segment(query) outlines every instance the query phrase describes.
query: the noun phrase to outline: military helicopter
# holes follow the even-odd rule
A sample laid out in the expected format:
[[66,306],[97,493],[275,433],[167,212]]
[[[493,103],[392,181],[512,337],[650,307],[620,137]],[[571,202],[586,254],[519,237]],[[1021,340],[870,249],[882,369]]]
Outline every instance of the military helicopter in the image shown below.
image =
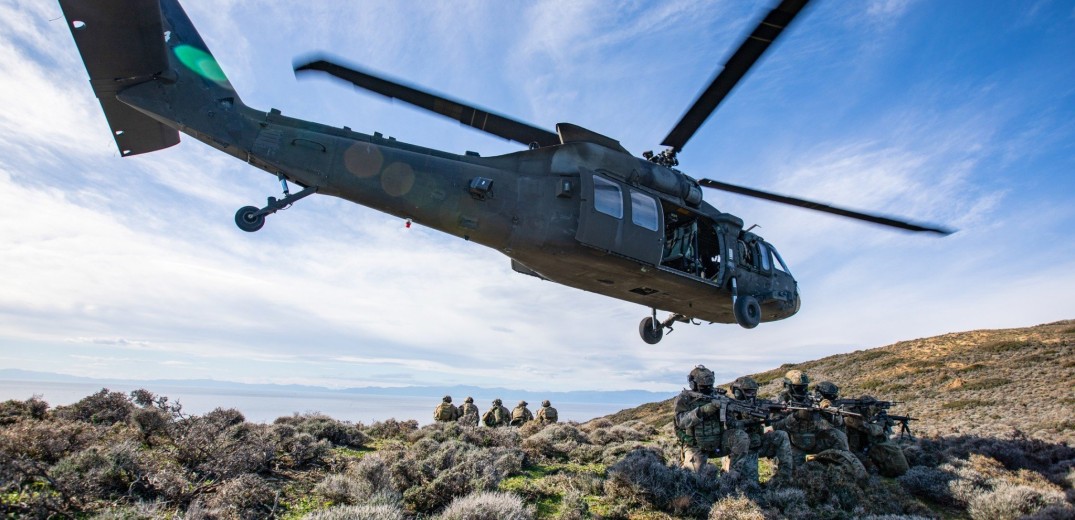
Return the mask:
[[[947,229],[863,213],[707,179],[695,179],[676,169],[677,156],[692,135],[806,5],[807,0],[783,0],[764,17],[663,141],[664,151],[633,156],[614,139],[569,123],[559,123],[553,132],[328,60],[315,60],[296,67],[296,73],[320,72],[451,118],[482,131],[520,143],[527,149],[501,156],[483,157],[470,151],[462,155],[406,144],[376,132],[369,135],[285,116],[278,110],[261,111],[245,106],[177,0],[60,0],[61,6],[117,144],[124,158],[177,145],[181,132],[276,176],[283,189],[283,198],[269,197],[264,207],[246,206],[236,212],[236,226],[249,233],[261,229],[267,217],[314,193],[342,198],[501,251],[517,272],[652,308],[638,329],[644,342],[656,344],[675,323],[736,323],[746,328],[792,316],[801,308],[797,282],[773,245],[743,226],[742,218],[720,211],[703,200],[702,186],[909,230],[948,234]],[[671,312],[663,321],[657,318],[658,309]],[[292,194],[289,182],[302,188]]]

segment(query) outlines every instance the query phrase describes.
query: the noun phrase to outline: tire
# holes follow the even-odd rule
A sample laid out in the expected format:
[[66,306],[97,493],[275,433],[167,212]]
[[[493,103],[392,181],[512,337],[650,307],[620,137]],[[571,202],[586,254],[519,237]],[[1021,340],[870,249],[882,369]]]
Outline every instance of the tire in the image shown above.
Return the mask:
[[733,312],[737,323],[742,327],[748,329],[754,328],[760,323],[761,315],[761,309],[757,299],[749,295],[745,295],[737,298],[733,308]]
[[639,332],[644,342],[651,345],[659,343],[663,337],[663,328],[658,324],[655,329],[654,324],[654,319],[651,317],[646,317],[641,322],[639,326]]
[[265,215],[257,215],[259,208],[251,206],[247,206],[239,209],[235,216],[235,223],[240,229],[246,232],[255,232],[261,229],[265,223]]

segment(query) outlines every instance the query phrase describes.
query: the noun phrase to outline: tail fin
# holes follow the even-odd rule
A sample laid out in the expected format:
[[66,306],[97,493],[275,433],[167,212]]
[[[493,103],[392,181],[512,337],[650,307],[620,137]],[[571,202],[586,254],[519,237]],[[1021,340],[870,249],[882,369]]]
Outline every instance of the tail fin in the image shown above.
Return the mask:
[[123,91],[140,84],[158,80],[169,83],[185,80],[201,83],[200,94],[216,99],[227,98],[238,102],[238,97],[177,0],[58,0],[90,77],[90,83],[101,104],[121,154],[127,156],[150,152],[173,146],[179,142],[179,132],[174,128],[120,100],[117,96]]

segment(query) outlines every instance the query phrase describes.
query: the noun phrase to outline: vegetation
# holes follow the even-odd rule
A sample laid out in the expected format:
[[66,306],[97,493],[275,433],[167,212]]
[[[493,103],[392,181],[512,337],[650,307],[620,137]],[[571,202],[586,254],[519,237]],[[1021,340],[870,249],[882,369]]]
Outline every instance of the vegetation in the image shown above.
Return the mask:
[[[52,408],[40,398],[0,403],[0,515],[9,518],[358,519],[802,519],[823,518],[912,519],[916,518],[1043,519],[1075,518],[1075,449],[1068,445],[1072,431],[1072,376],[1058,361],[1071,354],[1072,324],[1068,322],[1014,331],[979,331],[921,340],[795,365],[814,377],[843,382],[846,396],[880,380],[879,389],[905,386],[912,393],[898,410],[920,418],[913,425],[921,437],[900,442],[912,469],[895,480],[874,475],[863,481],[851,480],[837,468],[812,461],[798,468],[789,483],[768,481],[772,466],[763,458],[763,483],[744,483],[722,475],[715,466],[699,474],[678,467],[679,450],[670,425],[670,402],[652,403],[584,423],[529,424],[521,428],[489,428],[390,420],[367,425],[342,422],[321,414],[294,414],[267,424],[249,423],[237,410],[221,408],[200,416],[188,415],[166,398],[141,389],[128,395],[104,389],[71,405]],[[1007,359],[1029,355],[1026,349],[1053,361],[1036,367],[1013,366]],[[768,391],[774,393],[788,365],[768,372]],[[1004,426],[1022,425],[998,435],[991,433]],[[968,378],[965,367],[978,366]]]

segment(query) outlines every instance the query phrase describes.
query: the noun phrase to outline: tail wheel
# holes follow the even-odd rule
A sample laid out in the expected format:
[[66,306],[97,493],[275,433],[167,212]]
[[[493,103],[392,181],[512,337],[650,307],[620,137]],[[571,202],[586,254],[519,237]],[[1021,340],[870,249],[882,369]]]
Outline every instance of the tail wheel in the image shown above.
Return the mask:
[[242,230],[248,232],[255,232],[261,229],[265,223],[265,214],[258,214],[259,208],[251,206],[247,206],[239,209],[235,216],[235,224]]
[[742,327],[747,329],[751,329],[755,327],[760,323],[761,315],[761,309],[757,299],[749,295],[744,295],[737,298],[733,308],[733,312],[737,323]]
[[639,332],[643,340],[648,344],[657,344],[662,338],[664,333],[663,326],[652,317],[645,317],[640,323],[639,328]]

